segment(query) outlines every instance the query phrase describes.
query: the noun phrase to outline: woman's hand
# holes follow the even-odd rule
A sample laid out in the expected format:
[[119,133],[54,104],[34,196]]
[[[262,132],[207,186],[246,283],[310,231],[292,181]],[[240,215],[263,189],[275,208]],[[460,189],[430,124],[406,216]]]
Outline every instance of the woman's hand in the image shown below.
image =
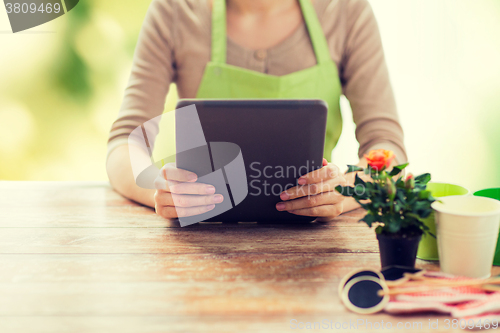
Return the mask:
[[318,217],[320,221],[324,221],[329,220],[339,215],[343,212],[343,203],[344,197],[334,189],[339,185],[346,186],[346,180],[337,166],[323,159],[323,167],[300,177],[298,181],[299,186],[291,188],[281,193],[280,198],[284,201],[277,204],[276,207],[279,211],[286,211],[298,215]]
[[224,199],[222,195],[215,194],[216,188],[210,184],[196,183],[197,177],[195,173],[181,169],[175,167],[175,163],[170,163],[163,166],[155,182],[156,192],[154,197],[156,213],[164,218],[171,219],[179,217],[186,217],[201,214],[209,211],[215,208],[215,204],[221,203]]

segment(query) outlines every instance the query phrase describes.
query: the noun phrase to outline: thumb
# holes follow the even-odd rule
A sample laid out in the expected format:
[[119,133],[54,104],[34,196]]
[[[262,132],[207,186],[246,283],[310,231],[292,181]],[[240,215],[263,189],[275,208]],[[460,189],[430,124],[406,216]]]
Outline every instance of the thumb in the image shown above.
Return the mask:
[[326,158],[323,158],[322,166],[323,165],[324,166],[328,165],[328,160],[327,162]]

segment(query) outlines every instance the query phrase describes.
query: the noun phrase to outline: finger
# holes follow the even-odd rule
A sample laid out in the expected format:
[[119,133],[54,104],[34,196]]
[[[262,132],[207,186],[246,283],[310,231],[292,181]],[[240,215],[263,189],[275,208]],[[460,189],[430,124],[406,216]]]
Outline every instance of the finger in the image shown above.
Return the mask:
[[198,178],[196,174],[192,172],[182,169],[177,168],[174,163],[169,163],[162,167],[161,172],[162,176],[167,180],[171,180],[183,182],[195,182]]
[[209,205],[214,204],[218,204],[223,202],[224,198],[221,194],[211,195],[193,195],[175,194],[171,195],[173,202],[174,207],[192,207]]
[[214,194],[216,191],[215,187],[209,184],[200,183],[182,182],[164,179],[162,176],[158,176],[155,180],[154,184],[156,189],[179,194],[200,194],[198,195]]
[[326,158],[323,158],[322,165],[324,166],[328,165],[328,160],[327,162]]
[[323,180],[331,179],[337,177],[340,173],[340,169],[335,165],[330,163],[321,168],[313,171],[305,175],[301,176],[298,180],[298,184],[301,185],[309,184],[313,183],[317,183]]
[[209,184],[199,183],[180,182],[172,181],[168,181],[168,188],[171,193],[180,194],[194,194],[201,195],[214,194],[216,191],[215,187]]
[[289,212],[296,215],[306,216],[319,217],[332,217],[332,218],[341,214],[343,210],[343,206],[342,203],[332,205],[325,205],[302,209],[290,211]]
[[337,193],[334,188],[339,185],[345,185],[346,182],[344,176],[338,176],[336,178],[308,185],[300,186],[296,186],[288,189],[280,194],[281,200],[288,200],[295,199],[301,197],[313,195],[325,192],[333,192]]
[[162,206],[188,207],[202,206],[221,203],[224,199],[222,195],[218,194],[214,195],[194,195],[176,194],[172,194],[168,192],[161,192],[157,195],[155,195],[155,203]]
[[160,174],[155,178],[154,185],[157,190],[161,190],[165,191],[170,192],[170,186],[181,183],[182,182],[179,182],[171,180],[166,180],[163,175],[164,174]]
[[157,213],[161,216],[165,218],[170,218],[185,217],[197,215],[202,214],[209,211],[214,209],[216,205],[209,205],[205,206],[190,207],[188,208],[184,207],[164,206],[159,206],[157,209]]
[[342,202],[345,198],[337,192],[326,192],[316,195],[308,196],[289,201],[281,202],[276,205],[276,209],[280,211],[288,211],[319,206],[326,205],[336,204]]

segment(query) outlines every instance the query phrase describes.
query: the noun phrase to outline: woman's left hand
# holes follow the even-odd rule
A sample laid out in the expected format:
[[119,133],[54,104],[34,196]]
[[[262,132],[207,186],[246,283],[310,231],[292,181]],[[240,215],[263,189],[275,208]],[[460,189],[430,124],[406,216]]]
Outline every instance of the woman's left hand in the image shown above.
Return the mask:
[[300,177],[298,181],[299,185],[288,189],[280,194],[281,202],[276,205],[277,210],[282,211],[286,211],[298,215],[318,217],[318,220],[323,221],[329,220],[339,215],[343,212],[343,203],[344,197],[334,189],[339,185],[346,186],[346,180],[337,166],[323,159],[323,167]]

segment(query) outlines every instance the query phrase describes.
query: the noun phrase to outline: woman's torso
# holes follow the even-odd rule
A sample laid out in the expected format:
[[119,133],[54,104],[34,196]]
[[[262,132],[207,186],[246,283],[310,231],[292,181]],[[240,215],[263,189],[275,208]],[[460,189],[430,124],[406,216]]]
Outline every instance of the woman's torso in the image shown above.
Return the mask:
[[[206,64],[210,61],[211,39],[211,12],[209,2],[205,0],[174,0],[172,6],[175,28],[173,32],[174,50],[174,66],[176,73],[174,79],[180,98],[194,98],[202,78]],[[283,41],[268,49],[251,50],[240,46],[228,38],[227,43],[227,64],[236,66],[271,75],[281,76],[302,70],[316,65],[316,59],[305,24],[303,23]],[[341,62],[343,55],[345,30],[348,25],[345,15],[341,15],[347,10],[346,0],[316,0],[313,4],[327,39],[332,58],[341,73]]]

